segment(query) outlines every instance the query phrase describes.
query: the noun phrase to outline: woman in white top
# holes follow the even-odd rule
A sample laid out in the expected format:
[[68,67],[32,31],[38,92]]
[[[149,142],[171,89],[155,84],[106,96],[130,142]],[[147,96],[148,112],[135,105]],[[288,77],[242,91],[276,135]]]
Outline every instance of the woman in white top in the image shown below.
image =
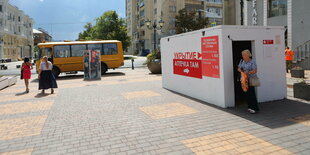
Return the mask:
[[48,62],[47,56],[44,56],[42,59],[39,69],[38,77],[39,81],[39,90],[42,90],[42,93],[45,93],[45,89],[47,89],[51,88],[51,94],[55,93],[53,88],[58,88],[55,77],[52,72],[53,65],[52,64],[49,60]]

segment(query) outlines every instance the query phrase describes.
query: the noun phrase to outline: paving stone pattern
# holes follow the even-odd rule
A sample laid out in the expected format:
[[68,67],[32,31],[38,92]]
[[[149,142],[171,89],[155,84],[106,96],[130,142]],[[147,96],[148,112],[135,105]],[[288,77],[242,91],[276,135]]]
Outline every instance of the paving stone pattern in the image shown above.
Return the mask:
[[309,124],[310,106],[308,102],[291,99],[264,103],[260,104],[261,112],[255,115],[249,114],[246,110],[246,105],[239,105],[235,108],[223,109],[170,91],[162,88],[161,75],[151,75],[146,68],[140,68],[135,70],[123,69],[112,71],[102,77],[102,81],[83,81],[83,75],[61,77],[57,80],[59,88],[53,96],[47,89],[47,95],[42,95],[37,89],[37,80],[32,80],[29,94],[24,94],[23,82],[19,81],[17,85],[0,91],[0,154],[84,154],[96,154],[100,155],[109,154],[137,155],[142,154],[169,154],[173,155],[186,154],[293,154],[310,155],[310,129]]

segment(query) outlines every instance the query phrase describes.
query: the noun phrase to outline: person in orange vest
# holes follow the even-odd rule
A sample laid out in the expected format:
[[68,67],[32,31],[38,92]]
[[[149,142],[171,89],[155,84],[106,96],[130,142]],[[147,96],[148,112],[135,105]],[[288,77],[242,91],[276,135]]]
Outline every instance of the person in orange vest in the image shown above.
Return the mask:
[[285,50],[286,64],[286,71],[288,74],[288,70],[292,68],[292,62],[294,54],[294,52],[288,47],[287,46]]

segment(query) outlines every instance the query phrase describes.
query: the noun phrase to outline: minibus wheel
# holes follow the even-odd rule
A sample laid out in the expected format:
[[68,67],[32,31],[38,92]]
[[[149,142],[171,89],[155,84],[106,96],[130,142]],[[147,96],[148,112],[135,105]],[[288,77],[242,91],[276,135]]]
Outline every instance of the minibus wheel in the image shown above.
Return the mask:
[[104,63],[102,63],[101,66],[101,75],[105,74],[106,73],[108,69],[106,64]]

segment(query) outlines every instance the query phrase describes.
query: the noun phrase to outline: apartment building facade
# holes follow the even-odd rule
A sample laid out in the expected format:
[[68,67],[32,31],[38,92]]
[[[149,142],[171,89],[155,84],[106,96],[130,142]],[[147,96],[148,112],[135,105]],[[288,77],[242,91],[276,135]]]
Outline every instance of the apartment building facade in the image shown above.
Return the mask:
[[45,30],[41,28],[37,28],[39,29],[33,29],[34,47],[35,46],[36,46],[40,43],[47,42],[51,42],[52,40],[52,36],[50,36],[48,32]]
[[9,58],[13,60],[24,57],[32,57],[33,43],[33,34],[32,29],[34,22],[30,17],[16,7],[10,4],[8,0],[0,0],[0,58]]
[[[309,7],[310,5],[310,1],[308,0],[236,0],[236,4],[240,4],[241,1],[244,3],[243,10],[244,25],[248,25],[250,26],[254,25],[267,26],[282,26],[286,28],[286,45],[295,51],[294,61],[297,65],[302,67],[306,69],[310,69],[310,15],[309,17],[310,11]],[[237,13],[241,12],[240,8],[235,10]]]
[[[175,28],[176,16],[181,9],[185,8],[191,11],[203,12],[205,16],[209,17],[209,23],[214,22],[218,24],[223,24],[223,4],[222,0],[163,0],[126,0],[126,6],[127,24],[128,34],[132,39],[132,44],[128,51],[129,52],[125,54],[132,54],[143,55],[153,50],[160,47],[159,42],[162,37],[170,36],[175,34]],[[150,19],[151,23],[151,28],[154,23],[158,26],[156,32],[156,41],[154,35],[154,29],[147,28],[145,21]],[[159,27],[159,21],[164,21],[164,24],[162,28]]]

